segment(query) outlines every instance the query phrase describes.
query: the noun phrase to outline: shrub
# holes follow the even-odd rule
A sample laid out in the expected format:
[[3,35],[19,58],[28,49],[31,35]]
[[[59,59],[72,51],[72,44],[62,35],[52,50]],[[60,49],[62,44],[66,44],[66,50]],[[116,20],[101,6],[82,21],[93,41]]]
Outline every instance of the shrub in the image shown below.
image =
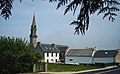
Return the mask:
[[0,74],[13,74],[23,72],[21,73],[26,72],[28,72],[32,71],[33,64],[36,62],[37,62],[38,58],[40,58],[40,55],[31,49],[28,43],[26,43],[28,42],[19,38],[16,38],[12,37],[14,38],[7,37],[3,36],[5,37],[0,37]]

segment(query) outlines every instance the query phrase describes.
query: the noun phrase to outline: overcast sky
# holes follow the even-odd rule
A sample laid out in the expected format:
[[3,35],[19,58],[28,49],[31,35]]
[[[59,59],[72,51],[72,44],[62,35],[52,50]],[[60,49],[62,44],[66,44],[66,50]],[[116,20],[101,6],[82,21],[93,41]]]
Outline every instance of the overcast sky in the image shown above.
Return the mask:
[[32,3],[32,0],[23,0],[21,4],[19,1],[20,0],[13,0],[15,1],[13,5],[12,14],[12,16],[7,21],[5,20],[0,16],[0,36],[11,36],[17,37],[24,38],[29,41],[30,29],[31,26],[34,13],[35,12],[37,28],[37,34],[38,36],[37,41],[39,42],[52,44],[53,43],[61,45],[67,45],[71,48],[80,48],[93,47],[97,47],[97,49],[116,49],[120,48],[120,14],[118,11],[118,16],[114,18],[116,18],[115,22],[109,22],[107,17],[105,20],[102,20],[102,14],[98,16],[96,14],[90,16],[90,24],[89,29],[83,37],[80,33],[80,35],[74,35],[74,30],[75,26],[71,26],[69,25],[72,21],[76,19],[77,13],[77,11],[75,16],[73,16],[72,12],[67,13],[69,14],[63,15],[65,8],[66,7],[61,7],[60,9],[56,10],[56,7],[57,3],[49,3],[48,1],[36,0],[34,0]]

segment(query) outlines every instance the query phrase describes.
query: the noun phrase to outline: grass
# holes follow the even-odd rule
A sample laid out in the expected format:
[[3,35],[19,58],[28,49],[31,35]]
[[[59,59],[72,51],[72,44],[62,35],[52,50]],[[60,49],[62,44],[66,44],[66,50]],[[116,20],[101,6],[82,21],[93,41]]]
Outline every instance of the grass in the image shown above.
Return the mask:
[[86,70],[99,68],[100,67],[93,66],[87,65],[89,66],[85,65],[73,65],[59,64],[53,64],[49,63],[48,66],[48,71],[51,72],[60,72],[73,71],[77,71]]

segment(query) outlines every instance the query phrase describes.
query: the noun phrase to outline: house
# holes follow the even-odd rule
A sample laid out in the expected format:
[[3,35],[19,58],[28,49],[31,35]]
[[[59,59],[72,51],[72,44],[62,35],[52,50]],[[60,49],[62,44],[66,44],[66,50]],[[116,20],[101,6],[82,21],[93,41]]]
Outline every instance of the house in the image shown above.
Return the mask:
[[116,63],[120,63],[120,49],[117,49],[118,52],[116,56]]
[[94,63],[114,63],[115,62],[115,58],[117,54],[117,50],[99,50],[95,52],[93,59]]
[[92,58],[94,51],[94,49],[92,48],[88,48],[84,49],[72,49],[68,50],[68,52],[66,54],[65,59],[65,63],[68,64],[79,64],[77,65],[82,64],[92,64],[93,62],[93,58]]
[[39,42],[38,41],[35,49],[35,51],[36,51],[40,53],[42,57],[42,62],[44,62],[55,63],[59,61],[59,51],[60,53],[59,48],[52,44],[43,44]]
[[67,51],[69,47],[65,45],[56,45],[57,48],[58,46],[60,53],[60,61],[61,63],[65,63],[65,54]]
[[49,44],[41,44],[39,41],[37,44],[37,37],[38,37],[36,33],[37,33],[37,27],[35,18],[35,14],[34,13],[31,27],[30,31],[31,30],[29,37],[30,37],[30,44],[29,44],[33,50],[34,50],[38,52],[42,55],[43,60],[41,61],[46,62],[55,63],[59,61],[62,62],[64,62],[65,58],[65,54],[68,48],[69,47],[65,45],[61,45]]

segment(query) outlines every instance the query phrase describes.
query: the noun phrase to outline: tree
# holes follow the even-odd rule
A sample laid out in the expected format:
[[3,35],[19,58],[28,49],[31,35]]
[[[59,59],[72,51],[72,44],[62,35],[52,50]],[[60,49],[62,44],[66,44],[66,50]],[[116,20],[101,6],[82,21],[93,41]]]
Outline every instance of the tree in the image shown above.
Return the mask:
[[[64,15],[68,12],[71,11],[73,11],[73,16],[75,13],[77,8],[79,8],[80,12],[79,10],[77,20],[73,21],[70,25],[74,25],[76,26],[75,28],[75,32],[74,34],[78,33],[76,34],[79,34],[81,32],[82,35],[84,35],[86,30],[88,30],[89,24],[90,15],[94,14],[97,10],[98,11],[98,15],[102,13],[104,13],[103,20],[105,17],[109,17],[109,21],[113,21],[112,22],[116,19],[113,17],[118,15],[114,12],[119,11],[119,8],[116,7],[116,5],[120,5],[120,4],[119,0],[58,0],[58,1],[57,9],[61,7],[62,6],[67,6],[65,10]],[[50,0],[50,2],[56,2],[57,0]]]
[[30,48],[27,42],[26,41],[19,38],[15,38],[14,37],[12,38],[3,36],[5,37],[2,37],[1,35],[0,40],[0,74],[13,74],[23,72],[29,72],[33,70],[33,64],[34,64],[41,58],[40,54],[39,54]]
[[[120,4],[119,0],[49,0],[49,2],[58,2],[57,9],[61,7],[62,6],[67,6],[65,10],[64,16],[67,12],[72,11],[73,11],[73,15],[75,14],[77,7],[80,11],[79,10],[78,15],[77,20],[73,21],[70,25],[74,25],[76,26],[75,29],[75,34],[77,33],[78,35],[81,31],[82,36],[83,35],[85,34],[85,31],[87,31],[89,26],[89,23],[90,15],[94,14],[97,10],[98,11],[98,15],[102,13],[104,13],[103,18],[103,20],[106,16],[107,17],[110,19],[108,20],[113,22],[116,19],[113,17],[118,15],[114,12],[119,11],[119,8],[115,7],[118,5],[120,5]],[[5,19],[9,18],[9,15],[11,15],[11,11],[13,0],[0,0],[0,9],[1,11],[2,9],[1,14]],[[20,1],[21,3],[21,0]]]

